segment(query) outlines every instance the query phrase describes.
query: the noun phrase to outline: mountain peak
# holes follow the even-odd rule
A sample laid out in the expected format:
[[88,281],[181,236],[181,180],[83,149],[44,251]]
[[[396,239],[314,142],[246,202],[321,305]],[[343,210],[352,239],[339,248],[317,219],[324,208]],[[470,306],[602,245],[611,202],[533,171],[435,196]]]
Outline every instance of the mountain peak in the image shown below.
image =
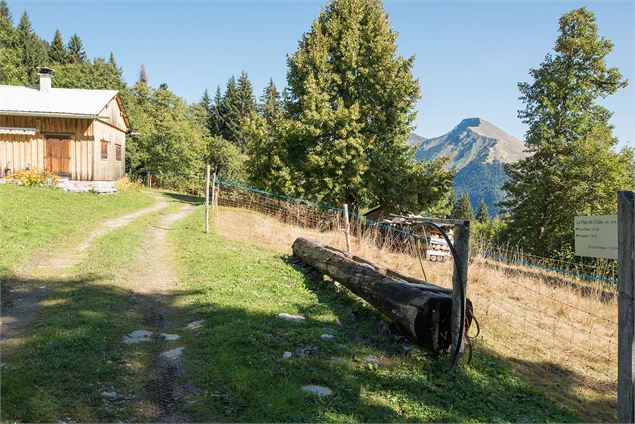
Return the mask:
[[455,178],[455,190],[460,191],[468,191],[473,202],[484,200],[492,210],[496,202],[501,199],[500,194],[500,186],[506,178],[503,164],[515,162],[527,156],[524,150],[523,142],[507,133],[493,124],[479,117],[464,119],[449,132],[441,136],[429,139],[423,139],[416,155],[417,159],[426,160],[449,157],[448,168],[455,168],[458,172]]

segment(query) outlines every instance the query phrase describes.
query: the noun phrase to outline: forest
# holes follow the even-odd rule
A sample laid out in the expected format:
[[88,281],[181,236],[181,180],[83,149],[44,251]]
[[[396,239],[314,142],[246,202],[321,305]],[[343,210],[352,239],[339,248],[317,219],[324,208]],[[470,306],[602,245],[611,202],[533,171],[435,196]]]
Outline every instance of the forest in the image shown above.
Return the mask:
[[336,205],[348,203],[355,212],[380,206],[389,211],[418,213],[457,218],[476,218],[477,237],[520,245],[528,251],[552,256],[573,257],[573,216],[616,213],[615,192],[620,189],[632,189],[635,180],[633,148],[616,149],[618,141],[612,134],[611,113],[597,102],[629,84],[616,68],[611,68],[605,59],[612,49],[612,42],[601,36],[593,13],[585,8],[575,9],[559,18],[559,35],[552,50],[537,68],[529,70],[531,80],[518,85],[524,108],[518,116],[530,128],[525,136],[529,157],[507,167],[509,181],[503,186],[506,196],[500,216],[490,218],[484,205],[471,205],[468,197],[451,189],[455,170],[444,168],[445,160],[424,162],[415,160],[415,147],[406,144],[417,112],[414,106],[421,96],[420,82],[411,74],[415,58],[398,54],[397,36],[380,1],[330,0],[287,58],[287,85],[277,88],[272,79],[259,96],[255,93],[247,72],[241,70],[211,91],[204,91],[199,102],[188,104],[164,83],[153,86],[148,82],[151,71],[141,64],[137,82],[126,82],[112,52],[108,58],[90,57],[77,33],[65,39],[59,29],[49,40],[34,31],[27,12],[15,20],[5,0],[0,1],[0,85],[35,85],[39,65],[54,68],[54,87],[119,89],[133,128],[127,140],[126,167],[131,178],[141,178],[150,173],[166,188],[194,194],[202,189],[205,164],[209,162],[220,178],[284,195]]

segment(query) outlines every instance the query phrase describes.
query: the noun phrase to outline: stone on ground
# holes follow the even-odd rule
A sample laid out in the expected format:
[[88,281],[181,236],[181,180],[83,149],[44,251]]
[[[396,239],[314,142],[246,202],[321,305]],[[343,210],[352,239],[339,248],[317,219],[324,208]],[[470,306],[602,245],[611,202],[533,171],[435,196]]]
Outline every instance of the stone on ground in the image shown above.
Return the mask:
[[290,321],[301,322],[305,320],[304,316],[295,315],[284,313],[279,313],[278,315],[277,313],[277,318]]
[[295,354],[299,357],[307,357],[317,352],[318,348],[314,345],[300,345]]
[[321,339],[325,341],[330,341],[335,337],[331,334],[327,334],[325,333],[320,336]]
[[302,387],[302,390],[310,394],[315,395],[321,397],[327,397],[332,395],[333,391],[329,388],[324,386],[314,385],[306,385]]
[[292,353],[288,351],[285,351],[282,356],[284,360],[285,359],[288,359],[292,357]]
[[152,341],[152,333],[146,330],[136,330],[123,337],[123,343],[128,344],[136,344],[144,342]]
[[187,324],[186,327],[190,329],[196,329],[202,326],[205,321],[205,319],[201,319],[201,320],[194,321]]
[[164,340],[169,341],[175,341],[180,339],[180,336],[176,334],[162,333],[161,332],[161,336]]
[[181,359],[183,353],[184,347],[180,347],[167,351],[163,352],[158,356],[161,358],[170,361],[177,361]]
[[382,361],[376,356],[374,355],[365,355],[363,359],[365,363],[370,364],[374,364],[379,366],[383,365]]

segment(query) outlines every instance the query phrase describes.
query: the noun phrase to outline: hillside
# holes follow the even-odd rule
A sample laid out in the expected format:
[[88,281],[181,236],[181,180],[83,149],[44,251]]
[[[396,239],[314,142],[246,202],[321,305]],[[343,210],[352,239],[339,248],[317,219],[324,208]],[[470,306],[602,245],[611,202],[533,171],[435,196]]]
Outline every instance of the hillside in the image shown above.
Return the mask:
[[481,200],[485,201],[491,214],[497,211],[496,205],[502,198],[501,186],[506,180],[504,164],[514,162],[526,157],[523,142],[505,132],[489,122],[479,118],[469,118],[463,120],[451,131],[441,136],[428,139],[412,134],[408,143],[420,145],[415,156],[420,160],[428,160],[443,157],[450,157],[448,167],[458,169],[455,179],[455,189],[457,193],[468,192],[473,206],[477,207]]

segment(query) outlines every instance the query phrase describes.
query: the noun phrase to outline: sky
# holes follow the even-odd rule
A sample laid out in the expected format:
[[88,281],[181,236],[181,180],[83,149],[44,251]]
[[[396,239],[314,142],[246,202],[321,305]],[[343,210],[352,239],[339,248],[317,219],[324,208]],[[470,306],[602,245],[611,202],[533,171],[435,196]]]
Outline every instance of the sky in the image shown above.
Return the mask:
[[[522,139],[527,128],[516,116],[521,107],[517,86],[518,82],[529,81],[529,69],[538,67],[556,42],[559,16],[573,8],[585,6],[596,13],[601,34],[614,42],[614,50],[608,57],[609,66],[617,66],[631,85],[601,102],[614,113],[611,121],[621,145],[635,145],[635,129],[633,119],[635,114],[634,35],[635,9],[633,0],[611,1],[446,1],[384,0],[392,27],[398,32],[399,53],[405,56],[416,55],[413,72],[420,82],[422,97],[417,104],[416,133],[425,137],[434,137],[448,132],[464,118],[479,117],[491,122],[512,135]],[[299,39],[318,15],[324,1],[203,1],[120,1],[8,0],[15,19],[27,9],[37,34],[51,41],[56,29],[60,29],[66,42],[72,33],[79,34],[89,55],[107,57],[112,50],[128,84],[138,80],[140,64],[145,64],[150,84],[167,83],[170,89],[190,102],[198,101],[206,88],[213,94],[218,84],[223,87],[229,77],[247,71],[258,96],[271,77],[280,89],[286,82],[286,57],[296,50]]]

